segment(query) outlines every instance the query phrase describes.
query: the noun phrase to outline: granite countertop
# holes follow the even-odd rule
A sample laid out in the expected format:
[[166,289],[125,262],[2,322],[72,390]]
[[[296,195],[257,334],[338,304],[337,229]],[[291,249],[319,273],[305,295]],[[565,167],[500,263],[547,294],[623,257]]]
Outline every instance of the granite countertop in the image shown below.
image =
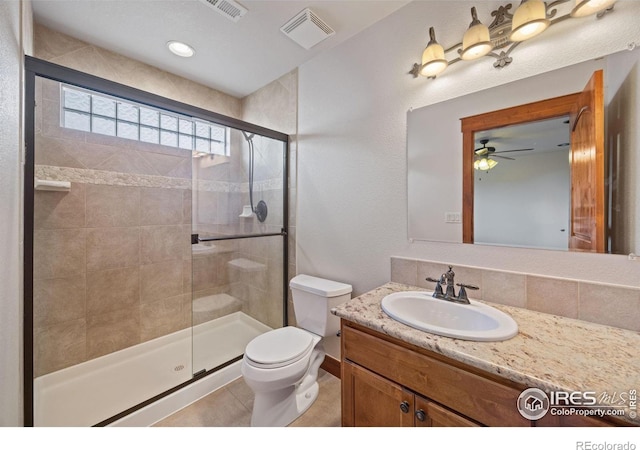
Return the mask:
[[[444,337],[414,329],[390,318],[381,308],[380,303],[385,296],[395,292],[425,290],[420,288],[396,283],[388,283],[336,307],[331,311],[337,316],[406,342],[432,351],[458,361],[529,387],[536,387],[546,391],[594,391],[599,400],[603,394],[614,396],[618,402],[622,392],[627,398],[630,390],[640,391],[640,333],[563,317],[478,300],[512,316],[519,326],[519,334],[510,340],[498,342],[476,342]],[[640,405],[638,401],[638,411],[626,410],[624,416],[619,418],[636,425],[640,425]]]

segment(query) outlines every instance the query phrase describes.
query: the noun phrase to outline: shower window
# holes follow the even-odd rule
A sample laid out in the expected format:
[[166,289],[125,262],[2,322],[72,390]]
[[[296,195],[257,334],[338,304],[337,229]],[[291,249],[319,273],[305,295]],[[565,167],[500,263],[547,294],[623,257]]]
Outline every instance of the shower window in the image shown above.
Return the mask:
[[214,154],[228,156],[230,152],[230,128],[213,123],[162,111],[148,106],[131,102],[95,92],[63,84],[61,88],[62,121],[61,125],[65,128],[100,134],[194,151],[199,154]]

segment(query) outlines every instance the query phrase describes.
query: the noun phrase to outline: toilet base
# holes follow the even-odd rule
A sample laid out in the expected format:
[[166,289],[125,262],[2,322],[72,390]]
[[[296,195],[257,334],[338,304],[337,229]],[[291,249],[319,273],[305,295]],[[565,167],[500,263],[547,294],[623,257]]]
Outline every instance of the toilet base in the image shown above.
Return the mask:
[[302,391],[293,387],[274,392],[261,393],[257,394],[254,400],[253,411],[251,421],[251,427],[285,427],[295,420],[301,415],[313,404],[317,397],[319,392],[319,384],[315,382]]
[[319,368],[324,359],[325,355],[321,340],[313,350],[309,367],[301,381],[293,385],[280,389],[268,391],[255,391],[253,410],[251,420],[251,427],[283,427],[288,425],[305,412],[317,399],[319,391],[319,385],[317,381]]

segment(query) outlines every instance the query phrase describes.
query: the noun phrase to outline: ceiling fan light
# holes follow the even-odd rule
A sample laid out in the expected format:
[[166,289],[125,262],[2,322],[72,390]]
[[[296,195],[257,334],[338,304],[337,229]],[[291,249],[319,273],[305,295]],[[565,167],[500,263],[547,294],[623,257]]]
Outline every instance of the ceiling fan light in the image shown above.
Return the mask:
[[492,159],[483,157],[483,158],[475,160],[473,166],[475,170],[483,171],[487,171],[490,170],[495,167],[498,163],[498,162]]
[[422,64],[419,72],[421,76],[430,77],[434,77],[446,69],[448,65],[444,55],[444,48],[439,44],[437,42],[435,38],[435,32],[433,27],[429,28],[430,40],[422,55]]
[[595,14],[607,9],[613,5],[617,0],[576,0],[576,4],[571,13],[571,17],[577,18],[578,17],[585,17],[590,15]]
[[477,18],[475,7],[472,7],[471,11],[473,20],[463,37],[461,57],[464,60],[471,60],[479,58],[488,54],[493,48],[490,38],[490,33],[488,27],[480,22]]
[[550,23],[546,16],[546,7],[544,2],[540,0],[527,0],[518,7],[513,16],[512,25],[512,31],[510,35],[510,40],[515,42],[522,41],[532,38],[547,29]]

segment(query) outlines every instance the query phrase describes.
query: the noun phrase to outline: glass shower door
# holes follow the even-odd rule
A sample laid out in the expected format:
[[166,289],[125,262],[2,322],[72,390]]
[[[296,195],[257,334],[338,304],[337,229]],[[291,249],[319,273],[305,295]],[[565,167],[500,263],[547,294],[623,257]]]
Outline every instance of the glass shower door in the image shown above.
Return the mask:
[[269,330],[283,326],[285,313],[284,281],[285,253],[286,146],[285,142],[231,128],[226,128],[226,152],[214,154],[202,152],[193,156],[193,192],[192,215],[193,236],[192,247],[193,349],[194,373],[213,370],[240,359],[247,344],[255,337]]
[[191,268],[190,238],[191,228],[191,152],[179,147],[179,133],[165,128],[181,122],[177,114],[121,98],[36,76],[35,93],[33,224],[33,325],[34,425],[39,426],[91,426],[102,422],[192,378],[190,282],[186,276]]

